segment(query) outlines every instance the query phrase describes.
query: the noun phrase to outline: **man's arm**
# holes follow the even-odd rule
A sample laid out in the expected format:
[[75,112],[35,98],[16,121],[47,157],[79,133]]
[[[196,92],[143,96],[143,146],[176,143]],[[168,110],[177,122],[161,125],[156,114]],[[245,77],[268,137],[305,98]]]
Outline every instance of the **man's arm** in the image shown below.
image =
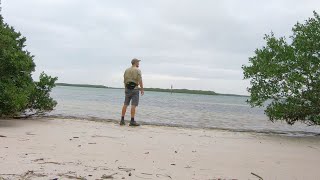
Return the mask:
[[138,70],[138,75],[139,83],[140,87],[141,95],[144,95],[144,88],[142,79],[142,75],[140,70]]
[[144,95],[144,90],[142,78],[139,82],[140,87],[141,95]]

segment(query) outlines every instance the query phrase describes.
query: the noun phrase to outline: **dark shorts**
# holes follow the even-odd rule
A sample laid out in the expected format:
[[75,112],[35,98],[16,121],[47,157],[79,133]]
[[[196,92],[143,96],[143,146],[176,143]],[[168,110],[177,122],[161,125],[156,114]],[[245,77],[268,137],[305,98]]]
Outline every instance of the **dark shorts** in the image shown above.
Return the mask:
[[132,89],[132,90],[125,88],[125,98],[124,105],[127,105],[127,107],[130,103],[131,100],[131,105],[136,106],[138,106],[139,102],[139,89]]

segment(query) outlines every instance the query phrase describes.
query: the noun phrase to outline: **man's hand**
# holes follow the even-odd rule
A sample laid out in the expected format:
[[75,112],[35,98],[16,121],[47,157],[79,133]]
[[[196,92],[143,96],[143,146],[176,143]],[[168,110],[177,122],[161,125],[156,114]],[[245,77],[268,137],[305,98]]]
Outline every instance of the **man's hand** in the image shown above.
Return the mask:
[[144,93],[144,89],[139,90],[141,91],[141,94],[143,97]]

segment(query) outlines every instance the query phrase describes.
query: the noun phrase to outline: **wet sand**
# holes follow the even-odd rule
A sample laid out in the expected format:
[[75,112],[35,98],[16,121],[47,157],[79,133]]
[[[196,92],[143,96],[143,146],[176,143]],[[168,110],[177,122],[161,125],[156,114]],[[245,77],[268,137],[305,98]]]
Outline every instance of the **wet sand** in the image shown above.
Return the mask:
[[280,180],[289,179],[320,179],[320,175],[318,166],[320,161],[320,137],[290,137],[286,136],[216,130],[190,129],[184,128],[151,126],[131,127],[127,126],[121,127],[117,124],[110,122],[98,122],[82,120],[53,118],[53,119],[15,120],[0,120],[0,179],[121,179],[235,179],[250,179],[254,180],[259,178]]

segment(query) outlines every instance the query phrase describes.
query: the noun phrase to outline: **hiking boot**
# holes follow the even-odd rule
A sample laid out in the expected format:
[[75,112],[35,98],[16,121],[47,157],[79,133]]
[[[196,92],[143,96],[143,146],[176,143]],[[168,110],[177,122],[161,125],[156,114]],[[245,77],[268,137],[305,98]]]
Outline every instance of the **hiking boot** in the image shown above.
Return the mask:
[[129,127],[130,126],[140,126],[140,124],[139,124],[135,121],[130,121]]
[[123,120],[121,120],[120,123],[121,126],[125,125],[125,121]]

